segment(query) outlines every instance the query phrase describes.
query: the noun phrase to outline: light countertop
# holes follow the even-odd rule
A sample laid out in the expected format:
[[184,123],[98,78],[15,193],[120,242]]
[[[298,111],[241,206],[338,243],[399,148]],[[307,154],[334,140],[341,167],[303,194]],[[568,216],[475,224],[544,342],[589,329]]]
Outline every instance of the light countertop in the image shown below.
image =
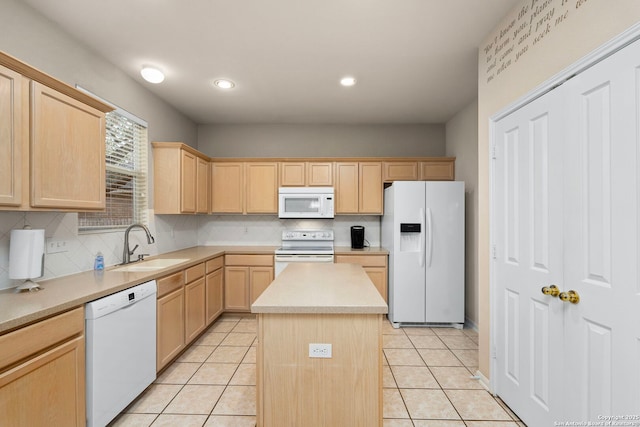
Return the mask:
[[387,313],[388,309],[387,305],[361,266],[353,264],[303,263],[295,263],[288,266],[260,296],[254,303],[251,308],[252,313],[303,313],[382,314]]
[[[183,258],[189,260],[170,267],[148,272],[131,272],[119,271],[117,267],[108,267],[102,272],[89,271],[37,282],[44,289],[38,292],[14,293],[14,289],[0,290],[0,334],[71,309],[92,301],[150,280],[159,278],[171,274],[220,255],[229,254],[242,254],[273,255],[278,246],[196,246],[147,258],[148,260],[159,259],[172,259]],[[346,246],[335,248],[336,254],[384,255],[389,253],[385,249],[378,247],[355,249]]]
[[262,254],[273,255],[277,246],[199,246],[150,257],[147,259],[174,259],[183,258],[189,260],[169,267],[154,271],[140,272],[127,272],[119,271],[117,267],[109,267],[101,272],[89,271],[43,281],[37,281],[43,290],[36,292],[15,293],[14,289],[0,290],[0,333],[8,331],[71,309],[100,298],[131,287],[147,281],[171,274],[220,255],[229,254]]

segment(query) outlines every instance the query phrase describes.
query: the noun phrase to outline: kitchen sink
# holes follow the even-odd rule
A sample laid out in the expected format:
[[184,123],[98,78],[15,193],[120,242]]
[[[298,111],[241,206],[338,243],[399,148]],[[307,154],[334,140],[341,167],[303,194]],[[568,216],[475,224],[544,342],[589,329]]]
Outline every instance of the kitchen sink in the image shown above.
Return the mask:
[[140,261],[115,268],[119,271],[132,272],[138,272],[153,271],[161,269],[170,267],[174,265],[189,261],[189,259],[156,259],[144,261]]

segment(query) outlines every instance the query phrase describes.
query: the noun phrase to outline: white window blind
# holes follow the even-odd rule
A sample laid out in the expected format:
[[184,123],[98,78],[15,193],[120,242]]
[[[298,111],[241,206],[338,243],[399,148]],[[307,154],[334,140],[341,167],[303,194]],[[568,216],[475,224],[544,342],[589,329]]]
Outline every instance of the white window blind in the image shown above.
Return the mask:
[[134,223],[148,224],[147,203],[148,184],[147,179],[148,172],[147,155],[148,140],[146,123],[127,112],[116,107],[116,110],[106,114],[106,206],[105,212],[90,212],[78,214],[78,223],[79,231],[87,231],[108,230],[125,228]]

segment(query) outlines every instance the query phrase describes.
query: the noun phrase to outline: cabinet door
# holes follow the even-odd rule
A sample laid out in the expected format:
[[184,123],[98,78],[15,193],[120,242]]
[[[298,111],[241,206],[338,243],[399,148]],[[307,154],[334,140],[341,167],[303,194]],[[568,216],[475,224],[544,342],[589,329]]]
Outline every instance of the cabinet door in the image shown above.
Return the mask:
[[359,195],[359,170],[357,162],[346,163],[340,162],[335,164],[335,212],[336,214],[347,213],[358,213]]
[[381,215],[383,211],[383,193],[382,170],[382,166],[381,162],[364,162],[359,164],[359,212],[361,213]]
[[280,165],[280,186],[305,186],[305,162],[281,162]]
[[252,304],[272,282],[274,277],[274,267],[250,267],[250,275],[251,297],[250,303]]
[[249,286],[250,280],[249,271],[249,267],[225,267],[224,290],[225,310],[234,311],[249,311]]
[[32,207],[42,207],[85,210],[103,210],[105,206],[105,117],[103,113],[69,97],[36,82],[32,82],[32,115],[31,149]]
[[278,213],[278,164],[273,162],[271,163],[245,163],[246,185],[246,199],[245,203],[246,209],[246,213]]
[[244,168],[243,163],[217,163],[215,162],[211,164],[211,211],[214,213],[243,213],[244,207]]
[[23,139],[27,135],[23,135],[22,118],[22,75],[0,65],[0,205],[9,206],[19,206],[22,201],[22,156],[28,154],[22,152],[23,146]]
[[383,182],[391,182],[401,180],[418,180],[419,176],[418,169],[418,162],[383,162]]
[[185,151],[181,151],[181,212],[188,213],[196,213],[196,189],[197,173],[196,156],[191,153]]
[[207,325],[211,324],[222,313],[224,306],[224,292],[223,288],[224,284],[223,277],[223,269],[221,268],[207,275],[206,280],[206,321]]
[[209,209],[209,196],[210,192],[209,187],[209,163],[207,160],[197,157],[197,162],[196,194],[196,213],[208,213]]
[[420,180],[455,180],[455,159],[447,159],[445,160],[432,160],[420,162]]
[[85,405],[85,338],[81,336],[56,347],[0,374],[0,410],[3,426],[86,426]]
[[383,298],[386,303],[387,301],[387,269],[378,267],[363,267],[363,268]]
[[168,363],[184,348],[185,344],[184,289],[181,288],[157,300],[157,371],[161,369]]
[[333,186],[333,170],[331,162],[309,162],[306,166],[306,184],[309,186]]
[[201,278],[191,283],[187,284],[185,287],[185,343],[187,344],[191,342],[199,333],[203,331],[206,326],[205,301],[206,296],[205,279]]

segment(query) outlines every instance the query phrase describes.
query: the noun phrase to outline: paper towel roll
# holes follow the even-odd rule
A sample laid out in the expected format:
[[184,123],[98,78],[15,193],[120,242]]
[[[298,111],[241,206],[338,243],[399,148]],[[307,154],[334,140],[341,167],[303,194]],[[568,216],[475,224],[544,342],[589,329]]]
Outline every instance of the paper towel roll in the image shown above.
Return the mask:
[[9,270],[9,277],[12,279],[33,279],[43,276],[44,259],[45,229],[23,229],[21,230],[12,230],[10,237]]

